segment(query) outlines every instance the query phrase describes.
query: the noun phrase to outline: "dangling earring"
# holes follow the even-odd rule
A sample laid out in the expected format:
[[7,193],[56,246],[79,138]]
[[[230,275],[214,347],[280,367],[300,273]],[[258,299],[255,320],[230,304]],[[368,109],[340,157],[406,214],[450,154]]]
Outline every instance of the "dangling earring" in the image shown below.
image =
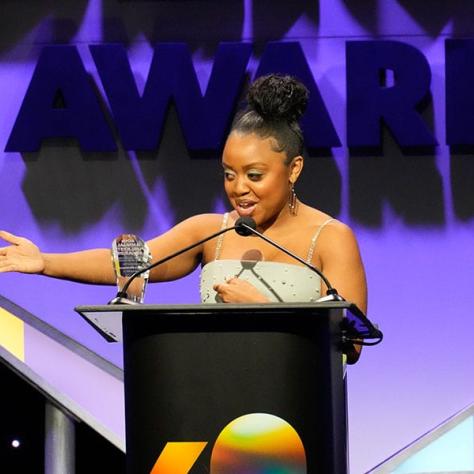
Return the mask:
[[292,215],[296,215],[297,213],[297,197],[295,192],[293,182],[291,185],[289,199],[288,204],[291,216]]

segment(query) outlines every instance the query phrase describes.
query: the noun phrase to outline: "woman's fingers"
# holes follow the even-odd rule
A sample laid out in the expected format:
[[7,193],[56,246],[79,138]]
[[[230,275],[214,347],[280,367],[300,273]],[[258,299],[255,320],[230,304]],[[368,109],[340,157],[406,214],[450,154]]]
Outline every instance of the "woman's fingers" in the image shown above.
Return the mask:
[[0,248],[0,273],[10,272],[39,273],[44,270],[44,260],[38,247],[32,242],[25,238],[17,236],[9,232],[1,230],[0,233],[0,238],[11,244]]
[[264,296],[250,283],[235,276],[231,277],[227,277],[225,282],[219,283],[212,286],[221,300],[226,303],[252,303],[268,302],[268,299]]
[[[15,245],[19,245],[22,241],[23,240],[22,238],[11,233],[3,230],[0,230],[0,238],[11,244]],[[0,250],[4,250],[2,249],[0,249]]]

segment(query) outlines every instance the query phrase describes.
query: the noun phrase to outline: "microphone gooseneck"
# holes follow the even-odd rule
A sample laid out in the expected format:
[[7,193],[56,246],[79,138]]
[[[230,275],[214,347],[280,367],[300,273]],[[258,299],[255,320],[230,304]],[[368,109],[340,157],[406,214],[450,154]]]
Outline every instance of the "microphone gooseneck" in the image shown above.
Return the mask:
[[[346,301],[330,283],[321,270],[286,249],[256,230],[256,222],[250,217],[246,216],[238,219],[235,224],[236,231],[239,235],[246,236],[255,235],[259,237],[301,263],[319,275],[326,285],[327,289],[327,296],[318,299],[317,302]],[[360,329],[356,328],[356,319],[344,318],[342,329],[344,339],[351,351],[353,344],[361,346],[370,346],[379,344],[383,339],[383,333],[379,328],[368,320],[364,313],[353,304],[351,310],[357,314],[358,321],[362,321],[368,332],[361,336]],[[377,339],[374,341],[368,341],[365,339]]]
[[[301,263],[314,272],[318,274],[325,284],[327,288],[326,294],[327,294],[325,301],[329,301],[333,300],[340,301],[344,301],[344,299],[331,284],[324,274],[317,268],[300,257],[294,254],[269,238],[256,230],[256,221],[249,216],[239,217],[235,223],[235,230],[239,235],[244,236],[256,235],[283,252]],[[322,299],[318,300],[322,302]]]

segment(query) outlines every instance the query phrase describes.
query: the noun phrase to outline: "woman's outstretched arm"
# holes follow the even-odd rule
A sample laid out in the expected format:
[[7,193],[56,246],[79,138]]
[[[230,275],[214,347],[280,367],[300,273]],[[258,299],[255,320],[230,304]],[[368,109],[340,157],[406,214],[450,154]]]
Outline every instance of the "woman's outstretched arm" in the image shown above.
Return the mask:
[[[32,242],[24,237],[20,237],[5,231],[0,231],[0,238],[9,244],[0,248],[0,273],[13,272],[40,274],[45,276],[84,283],[99,284],[115,284],[116,278],[111,259],[111,249],[93,249],[70,253],[44,253]],[[154,262],[161,259],[204,238],[219,229],[222,217],[214,214],[202,214],[187,219],[163,234],[152,239],[148,242]],[[186,275],[193,271],[201,261],[203,246],[201,245],[185,253],[156,268],[151,272],[150,281],[167,281],[177,279]]]
[[115,284],[115,276],[111,262],[110,249],[94,249],[71,253],[44,253],[32,242],[24,237],[20,237],[5,231],[0,231],[0,238],[10,245],[0,248],[0,273],[9,272],[17,272],[35,274],[40,274],[51,277],[87,283],[102,284]]

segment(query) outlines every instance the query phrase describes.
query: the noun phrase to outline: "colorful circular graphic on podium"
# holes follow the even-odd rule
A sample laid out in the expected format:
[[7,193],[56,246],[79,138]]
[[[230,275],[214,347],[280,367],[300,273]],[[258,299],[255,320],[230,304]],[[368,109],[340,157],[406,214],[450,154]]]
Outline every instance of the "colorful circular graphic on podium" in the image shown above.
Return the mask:
[[295,429],[287,422],[281,418],[270,414],[262,413],[255,413],[242,416],[229,423],[221,432],[216,441],[212,451],[210,473],[215,474],[307,474],[305,450],[301,439]]

